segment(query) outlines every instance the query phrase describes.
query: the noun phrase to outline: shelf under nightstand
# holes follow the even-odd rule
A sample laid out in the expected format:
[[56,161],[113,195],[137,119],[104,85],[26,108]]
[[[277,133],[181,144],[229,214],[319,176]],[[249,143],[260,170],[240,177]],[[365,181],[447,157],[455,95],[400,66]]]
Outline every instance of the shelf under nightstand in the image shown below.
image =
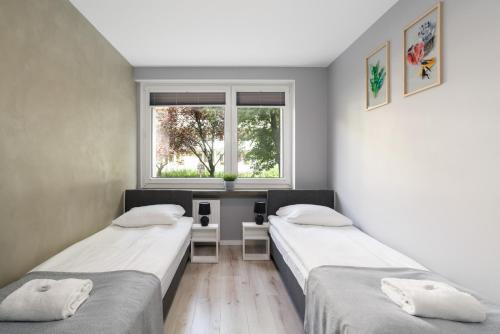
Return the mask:
[[191,232],[191,262],[196,263],[217,263],[219,254],[219,224],[210,224],[205,227],[200,224],[193,224]]
[[243,237],[242,246],[243,260],[270,260],[269,252],[269,245],[270,241],[268,235],[269,223],[265,223],[261,225],[258,225],[254,222],[242,222]]

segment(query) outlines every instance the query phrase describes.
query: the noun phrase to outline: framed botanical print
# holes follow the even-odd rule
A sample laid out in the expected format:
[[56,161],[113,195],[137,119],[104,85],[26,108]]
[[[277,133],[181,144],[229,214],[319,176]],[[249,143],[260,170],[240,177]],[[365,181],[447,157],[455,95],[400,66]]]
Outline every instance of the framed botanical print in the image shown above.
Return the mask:
[[365,87],[366,97],[365,106],[366,110],[371,110],[389,103],[390,96],[390,46],[388,41],[387,41],[368,55],[365,60]]
[[424,14],[406,27],[403,32],[404,62],[404,96],[408,96],[432,87],[439,85],[441,82],[441,67],[442,63],[441,54],[441,4],[440,2]]

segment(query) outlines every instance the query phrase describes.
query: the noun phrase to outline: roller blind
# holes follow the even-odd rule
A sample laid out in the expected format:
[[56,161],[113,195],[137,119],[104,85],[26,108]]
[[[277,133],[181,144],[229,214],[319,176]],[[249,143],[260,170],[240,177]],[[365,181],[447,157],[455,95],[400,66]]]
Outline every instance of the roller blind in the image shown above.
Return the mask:
[[285,106],[285,92],[237,92],[237,105],[240,106]]
[[225,105],[226,103],[225,92],[160,92],[156,92],[154,93],[150,93],[150,106],[186,105]]

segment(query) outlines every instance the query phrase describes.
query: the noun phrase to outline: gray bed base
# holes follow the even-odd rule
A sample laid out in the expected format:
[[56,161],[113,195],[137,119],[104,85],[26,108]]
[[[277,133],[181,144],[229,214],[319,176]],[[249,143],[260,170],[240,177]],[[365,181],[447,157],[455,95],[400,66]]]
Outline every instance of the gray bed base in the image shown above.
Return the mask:
[[[333,190],[269,190],[267,201],[267,215],[275,215],[277,210],[283,206],[295,204],[313,204],[327,206],[335,209],[335,194]],[[293,273],[284,260],[282,255],[270,236],[270,245],[271,257],[277,268],[289,294],[296,309],[302,320],[304,320],[305,312],[305,296],[303,291]]]
[[[185,216],[192,216],[192,204],[193,196],[192,191],[184,190],[143,189],[134,189],[130,190],[126,190],[124,196],[124,212],[136,207],[159,204],[177,204],[181,206],[185,209]],[[162,302],[163,306],[163,318],[165,319],[172,304],[183,274],[190,257],[190,247],[188,247],[182,259],[166,292]]]
[[163,319],[165,320],[171,307],[177,291],[179,285],[184,272],[188,262],[190,258],[190,246],[188,246],[184,255],[176,271],[168,289],[164,296],[162,301],[163,307]]
[[305,311],[305,296],[303,291],[301,287],[297,281],[293,273],[284,260],[283,257],[271,237],[270,240],[270,245],[271,257],[282,279],[290,297],[302,321],[304,321]]

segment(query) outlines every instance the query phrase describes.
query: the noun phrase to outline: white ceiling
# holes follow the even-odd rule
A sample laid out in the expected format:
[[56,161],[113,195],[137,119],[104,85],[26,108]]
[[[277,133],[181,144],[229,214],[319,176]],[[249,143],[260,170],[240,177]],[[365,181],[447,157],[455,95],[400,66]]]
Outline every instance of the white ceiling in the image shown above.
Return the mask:
[[69,0],[107,39],[133,66],[326,66],[338,56],[358,37],[398,0],[171,0]]

